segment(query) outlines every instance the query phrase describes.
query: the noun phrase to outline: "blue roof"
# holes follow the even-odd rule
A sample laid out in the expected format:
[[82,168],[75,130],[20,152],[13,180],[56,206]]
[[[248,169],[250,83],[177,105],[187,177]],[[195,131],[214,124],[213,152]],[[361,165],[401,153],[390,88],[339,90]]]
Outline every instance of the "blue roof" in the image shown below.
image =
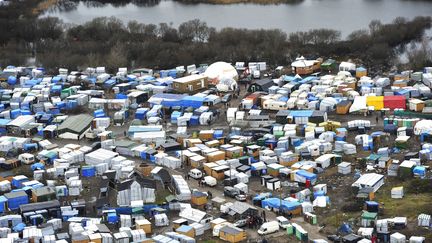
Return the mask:
[[286,75],[282,77],[283,81],[288,82],[294,82],[302,80],[294,76],[286,76]]
[[289,116],[296,117],[308,117],[312,116],[313,112],[312,110],[292,110],[291,112],[290,110]]
[[316,174],[308,172],[308,171],[303,170],[300,170],[296,171],[296,173],[297,174],[306,178],[307,179],[315,179],[317,178]]
[[8,201],[8,199],[2,195],[1,197],[0,195],[0,203],[3,203]]
[[8,124],[11,120],[9,119],[0,119],[0,126],[4,126]]
[[274,208],[281,208],[285,210],[293,210],[297,208],[302,205],[298,202],[294,201],[295,202],[291,202],[284,200],[279,199],[281,198],[267,198],[262,201],[262,207],[264,207],[268,206]]
[[181,100],[194,101],[198,101],[202,102],[206,99],[204,97],[194,96],[187,96],[185,97]]
[[54,82],[57,82],[62,80],[62,77],[58,76],[56,76],[52,78],[53,83]]

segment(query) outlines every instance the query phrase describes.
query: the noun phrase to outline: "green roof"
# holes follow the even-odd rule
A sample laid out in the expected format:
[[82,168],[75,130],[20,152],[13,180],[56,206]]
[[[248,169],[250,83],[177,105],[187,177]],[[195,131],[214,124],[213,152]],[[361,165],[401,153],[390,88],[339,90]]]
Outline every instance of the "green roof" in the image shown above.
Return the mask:
[[88,127],[90,127],[93,117],[89,115],[85,114],[79,114],[81,115],[72,116],[68,117],[63,123],[62,122],[58,128],[59,133],[69,132],[76,133],[80,134],[87,130]]
[[363,212],[361,217],[364,219],[369,219],[373,220],[377,218],[377,213],[370,212],[364,211]]

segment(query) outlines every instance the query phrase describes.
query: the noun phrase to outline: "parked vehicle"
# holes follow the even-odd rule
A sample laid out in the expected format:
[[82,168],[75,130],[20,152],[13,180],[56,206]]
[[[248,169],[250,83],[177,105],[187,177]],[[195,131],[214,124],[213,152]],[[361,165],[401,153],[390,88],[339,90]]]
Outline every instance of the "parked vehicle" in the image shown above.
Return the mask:
[[261,74],[259,70],[254,70],[253,73],[253,78],[258,79],[260,78]]
[[247,220],[245,219],[241,219],[237,221],[234,223],[234,226],[241,228],[246,226],[247,224]]
[[236,196],[240,194],[238,190],[238,189],[235,188],[230,186],[226,186],[225,188],[224,186],[224,196],[227,196],[232,198],[236,198]]
[[239,194],[235,196],[235,199],[239,201],[243,202],[247,200],[247,195],[245,194]]
[[35,156],[32,154],[27,153],[23,153],[18,156],[18,158],[21,162],[22,163],[27,164],[31,164],[35,162],[36,160],[35,161]]
[[197,180],[202,178],[203,174],[199,169],[193,169],[189,171],[188,174],[191,177],[195,179],[197,179]]
[[223,102],[221,103],[227,103],[231,101],[232,99],[232,94],[227,94],[223,96],[221,101]]
[[277,219],[279,226],[282,229],[286,229],[290,224],[289,220],[283,216],[279,216],[275,219]]
[[257,232],[260,235],[265,235],[273,233],[279,231],[279,225],[278,221],[271,221],[263,224],[261,226]]
[[205,176],[202,180],[202,182],[203,184],[208,186],[213,187],[217,185],[217,181],[214,177],[210,176]]

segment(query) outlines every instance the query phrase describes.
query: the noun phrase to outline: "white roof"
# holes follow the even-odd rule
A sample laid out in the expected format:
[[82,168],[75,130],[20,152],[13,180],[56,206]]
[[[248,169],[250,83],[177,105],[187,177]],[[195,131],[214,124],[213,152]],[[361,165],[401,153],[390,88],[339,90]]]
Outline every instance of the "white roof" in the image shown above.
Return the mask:
[[200,222],[206,215],[206,213],[200,210],[192,208],[185,208],[187,209],[183,209],[179,214],[179,216],[188,220],[195,222]]
[[356,186],[359,187],[360,185],[373,187],[371,186],[373,186],[378,182],[384,178],[384,175],[379,174],[375,173],[369,173],[361,176],[357,181],[352,184],[352,186]]
[[20,127],[28,124],[35,121],[34,116],[30,115],[22,115],[20,116],[19,116],[15,119],[8,123],[8,126],[15,126]]
[[174,82],[183,83],[185,83],[201,79],[207,78],[207,76],[203,74],[194,74],[192,75],[191,75],[179,78],[174,80]]
[[301,58],[297,58],[296,61],[292,62],[291,65],[293,67],[299,68],[304,67],[312,66],[318,61],[314,60],[305,60],[305,58],[303,57],[299,57]]

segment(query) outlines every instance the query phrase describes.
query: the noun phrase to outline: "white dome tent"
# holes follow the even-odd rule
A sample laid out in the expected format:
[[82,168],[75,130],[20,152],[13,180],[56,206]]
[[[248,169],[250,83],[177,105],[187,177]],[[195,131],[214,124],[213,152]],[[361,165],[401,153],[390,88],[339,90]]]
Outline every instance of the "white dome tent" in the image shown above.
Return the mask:
[[235,91],[237,88],[237,83],[234,79],[226,78],[221,78],[217,84],[216,83],[216,88],[220,91],[224,92],[231,91]]
[[204,74],[209,78],[209,82],[215,85],[219,84],[222,80],[231,80],[235,82],[238,80],[238,74],[236,69],[231,64],[224,62],[216,62],[212,64],[206,69],[206,70]]

